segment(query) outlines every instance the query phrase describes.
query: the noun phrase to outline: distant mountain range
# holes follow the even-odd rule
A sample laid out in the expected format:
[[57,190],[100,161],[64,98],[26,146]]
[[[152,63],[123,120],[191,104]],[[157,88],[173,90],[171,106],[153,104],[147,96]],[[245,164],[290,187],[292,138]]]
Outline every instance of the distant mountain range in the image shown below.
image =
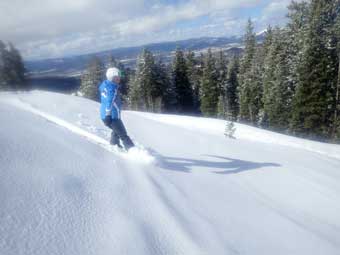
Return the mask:
[[[151,50],[154,54],[162,56],[166,62],[172,60],[173,53],[176,49],[178,47],[184,50],[191,50],[197,53],[207,51],[210,47],[213,51],[222,50],[230,54],[241,54],[243,45],[241,37],[204,37],[199,38],[170,42],[164,42],[132,47],[119,48],[100,52],[69,57],[31,61],[25,61],[25,65],[29,76],[34,77],[70,77],[79,76],[86,66],[91,58],[95,56],[99,57],[105,62],[110,54],[111,55],[118,60],[122,61],[127,67],[134,67],[138,56],[144,48]],[[264,33],[257,34],[257,40],[260,41],[264,39]]]

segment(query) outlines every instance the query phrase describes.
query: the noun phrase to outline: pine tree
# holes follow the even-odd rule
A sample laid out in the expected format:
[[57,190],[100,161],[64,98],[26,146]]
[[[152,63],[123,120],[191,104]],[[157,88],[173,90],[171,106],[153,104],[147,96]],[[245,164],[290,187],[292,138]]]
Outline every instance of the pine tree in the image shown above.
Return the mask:
[[4,62],[4,58],[3,56],[4,52],[4,48],[5,48],[3,43],[0,39],[0,90],[4,89],[5,87],[4,70],[5,67]]
[[337,84],[335,92],[335,108],[334,112],[333,131],[332,138],[335,140],[340,140],[340,121],[339,117],[340,111],[340,49],[338,49],[338,75]]
[[225,130],[224,135],[228,138],[235,139],[234,134],[236,130],[236,129],[235,125],[233,121],[227,121],[225,128]]
[[221,93],[218,98],[217,111],[217,117],[221,119],[225,119],[226,117],[226,102],[225,97],[221,94],[223,93]]
[[9,52],[8,52],[6,44],[4,43],[0,40],[0,89],[5,90],[10,89],[10,82],[9,67],[10,59]]
[[9,87],[8,69],[8,61],[9,57],[8,54],[7,47],[1,40],[0,42],[0,88],[3,90],[9,89],[10,85]]
[[206,57],[203,72],[201,87],[201,111],[205,116],[214,117],[218,116],[217,115],[218,98],[220,93],[217,81],[217,76],[214,58],[210,49],[209,49]]
[[287,32],[278,28],[276,28],[273,35],[271,44],[269,48],[269,52],[265,60],[264,90],[263,100],[265,117],[267,121],[266,126],[274,130],[285,131],[288,127],[288,120],[290,119],[292,95],[291,82],[289,79],[288,48],[289,48],[287,37],[286,38]]
[[157,81],[161,90],[161,107],[159,111],[171,112],[175,111],[177,103],[176,98],[177,98],[175,88],[172,82],[170,77],[171,73],[171,68],[168,67],[161,58],[157,63],[156,67]]
[[271,65],[270,61],[274,61],[270,50],[272,46],[273,40],[273,30],[271,26],[268,26],[268,27],[265,33],[265,38],[263,44],[260,48],[262,57],[261,67],[262,77],[262,94],[261,98],[262,102],[262,109],[260,110],[259,117],[259,126],[264,127],[268,127],[268,118],[266,100],[268,97],[268,91],[270,83],[270,82],[273,78],[273,70],[274,66]]
[[289,20],[287,26],[287,44],[291,46],[287,50],[289,70],[289,79],[292,84],[292,91],[294,92],[299,80],[298,75],[299,74],[298,69],[299,66],[302,61],[303,53],[303,49],[306,43],[306,36],[308,28],[309,21],[310,15],[310,4],[305,1],[300,2],[292,1],[288,8],[288,15]]
[[8,90],[9,89],[13,90],[20,89],[26,89],[25,84],[25,69],[22,58],[19,52],[10,42],[8,46],[1,41],[0,42],[0,89],[4,89]]
[[173,80],[176,91],[178,107],[178,111],[182,113],[189,113],[193,112],[193,93],[191,85],[189,81],[188,75],[187,71],[188,71],[183,51],[177,48],[173,62]]
[[142,110],[153,111],[158,111],[158,107],[163,96],[163,85],[159,82],[160,80],[157,72],[159,72],[159,68],[158,68],[153,55],[148,49],[144,49],[141,54],[138,58],[137,63],[137,68],[134,82],[133,83],[134,88],[130,88],[134,91],[139,91],[140,94],[137,96],[139,97],[138,104]]
[[252,67],[255,55],[256,47],[256,39],[255,35],[252,21],[249,19],[247,24],[245,38],[244,37],[245,47],[244,54],[241,61],[240,70],[239,80],[240,84],[239,89],[240,116],[240,119],[244,121],[254,121],[254,119],[252,120],[254,114],[251,110],[252,88],[252,81],[253,83],[252,77],[255,73],[252,73]]
[[333,32],[331,28],[334,24],[336,16],[332,11],[331,1],[316,0],[312,0],[311,5],[310,20],[306,37],[306,44],[301,63],[298,68],[298,83],[294,100],[293,115],[291,125],[292,130],[296,133],[305,135],[309,137],[326,139],[330,137],[332,122],[332,116],[334,112],[334,92],[337,74],[336,62],[337,54]]
[[156,93],[155,94],[155,104],[153,109],[151,110],[154,112],[162,112],[164,109],[165,105],[165,101],[164,99],[167,88],[169,85],[168,83],[169,79],[167,75],[167,72],[166,67],[162,59],[162,57],[161,57],[156,61],[155,66],[155,80],[156,86],[158,89]]
[[333,124],[332,137],[335,141],[336,140],[340,141],[340,120],[339,116],[340,112],[340,3],[337,1],[333,1],[333,10],[336,16],[336,20],[333,29],[334,34],[336,39],[337,47],[337,59],[338,65],[337,63],[338,68],[337,70],[338,74],[337,79],[337,84],[335,90],[335,98],[334,117]]
[[141,96],[141,90],[140,83],[138,83],[136,75],[138,74],[134,73],[136,74],[131,74],[129,77],[128,85],[130,89],[129,88],[128,98],[129,108],[132,110],[142,110],[145,105],[145,104],[142,97]]
[[154,58],[151,52],[146,49],[144,49],[138,59],[137,62],[136,78],[135,82],[136,89],[137,91],[137,87],[140,92],[139,96],[142,103],[143,107],[142,109],[146,110],[150,110],[152,104],[151,93],[151,88],[153,87],[154,77]]
[[83,96],[96,101],[99,101],[99,92],[98,87],[104,78],[104,66],[100,59],[97,57],[93,57],[90,61],[84,73],[82,74],[81,79],[80,92]]
[[222,118],[226,118],[227,105],[226,99],[227,79],[227,60],[222,50],[218,53],[218,54],[215,65],[217,77],[217,84],[220,94],[218,101],[218,117]]
[[274,97],[275,91],[274,85],[275,81],[275,70],[276,68],[278,51],[280,50],[278,43],[279,36],[277,34],[280,32],[276,29],[275,39],[273,42],[273,32],[271,32],[271,42],[268,48],[268,53],[265,59],[264,66],[263,89],[263,97],[262,99],[264,107],[263,110],[263,118],[261,124],[262,127],[270,127],[273,121],[273,117],[276,117],[273,110],[273,106],[276,102],[276,98]]
[[236,121],[239,112],[238,95],[238,90],[239,82],[238,84],[239,63],[239,58],[235,55],[230,62],[228,66],[227,80],[225,92],[226,110],[226,118],[232,121]]
[[245,90],[248,92],[247,97],[247,104],[248,108],[249,120],[253,125],[257,125],[260,121],[260,117],[261,111],[263,107],[262,101],[263,89],[263,56],[262,52],[261,47],[258,47],[255,53],[250,70],[247,72],[246,77],[244,84],[247,89]]
[[10,43],[9,46],[9,54],[10,62],[9,66],[10,72],[10,78],[13,90],[14,89],[26,89],[25,84],[25,69],[22,58],[20,52],[16,49],[12,43]]
[[203,65],[201,59],[202,58],[197,58],[195,57],[195,53],[193,51],[189,51],[186,55],[186,61],[188,78],[190,83],[193,96],[193,111],[197,113],[201,112],[200,111],[200,88],[201,72],[202,74],[201,69]]
[[168,85],[166,88],[166,90],[164,96],[164,111],[167,112],[173,113],[177,112],[177,108],[178,104],[177,99],[176,89],[174,85],[173,80],[169,77],[169,73],[168,76],[169,79],[167,83]]

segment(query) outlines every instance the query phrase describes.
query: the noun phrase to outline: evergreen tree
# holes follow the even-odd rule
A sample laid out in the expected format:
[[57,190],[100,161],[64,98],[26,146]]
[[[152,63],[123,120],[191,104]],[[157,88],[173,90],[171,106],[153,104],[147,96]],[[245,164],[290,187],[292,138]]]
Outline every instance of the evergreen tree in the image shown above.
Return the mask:
[[286,39],[286,31],[276,28],[273,35],[272,42],[269,48],[269,53],[266,58],[265,63],[264,88],[263,100],[265,116],[267,117],[267,127],[278,130],[283,131],[288,128],[288,120],[290,119],[292,95],[291,82],[289,79],[289,68],[288,55],[287,53],[289,46]]
[[185,60],[183,51],[177,48],[173,62],[173,80],[176,92],[177,98],[178,107],[178,111],[182,113],[188,113],[193,112],[193,93],[191,85],[189,81],[186,62]]
[[156,68],[157,78],[157,82],[158,82],[161,89],[161,102],[162,102],[161,106],[160,111],[172,112],[176,110],[177,103],[176,98],[177,98],[175,88],[170,77],[171,73],[171,68],[168,66],[160,59],[157,64]]
[[335,108],[334,112],[333,129],[332,138],[335,140],[340,140],[340,120],[339,116],[340,112],[340,60],[340,51],[338,48],[338,75],[337,84],[335,92]]
[[128,85],[130,89],[129,88],[128,98],[129,108],[132,110],[140,110],[144,109],[145,104],[143,100],[143,97],[141,97],[141,90],[140,83],[138,83],[136,75],[138,74],[134,73],[136,74],[131,74],[129,77]]
[[9,46],[9,58],[10,62],[9,66],[10,72],[10,83],[12,84],[12,88],[15,89],[25,89],[25,69],[22,58],[20,52],[16,49],[12,43],[10,43]]
[[238,114],[239,110],[238,97],[238,88],[239,84],[238,82],[239,64],[239,60],[238,56],[234,56],[230,62],[228,66],[227,81],[225,90],[226,112],[226,118],[232,121],[236,121],[237,119]]
[[144,49],[137,61],[137,67],[135,79],[134,84],[133,84],[135,88],[131,88],[134,92],[139,91],[139,96],[138,105],[141,106],[141,109],[151,111],[157,111],[157,105],[161,104],[159,103],[163,96],[163,85],[159,82],[159,78],[157,74],[159,70],[155,62],[153,54],[148,50]]
[[200,111],[200,88],[201,72],[202,74],[201,69],[203,65],[201,59],[201,58],[196,59],[195,54],[193,51],[189,51],[186,56],[186,61],[188,77],[193,95],[193,111],[199,113]]
[[6,44],[4,43],[0,40],[0,87],[2,90],[11,88],[10,87],[10,83],[9,68],[10,59]]
[[275,72],[277,61],[277,56],[280,50],[279,45],[278,39],[279,39],[278,33],[280,32],[276,29],[275,39],[273,43],[273,33],[271,30],[271,42],[268,48],[268,53],[265,59],[264,66],[263,89],[263,95],[262,99],[263,103],[263,118],[261,122],[261,127],[270,127],[273,121],[273,116],[275,119],[276,115],[272,113],[273,107],[276,102],[276,98],[274,98],[274,94]]
[[226,117],[226,104],[225,97],[221,94],[223,93],[221,93],[218,98],[217,111],[217,117],[221,119],[225,119]]
[[5,67],[3,53],[4,55],[4,45],[2,41],[0,39],[0,90],[4,89],[5,87],[4,70]]
[[227,72],[227,60],[222,50],[218,53],[218,54],[215,65],[217,77],[217,85],[219,89],[220,93],[220,95],[218,101],[218,117],[222,118],[226,118],[226,114],[227,108],[226,102]]
[[254,68],[252,71],[252,67],[255,55],[256,47],[256,39],[255,35],[252,21],[249,19],[247,24],[245,38],[244,37],[245,47],[244,54],[241,61],[240,70],[239,80],[240,84],[239,89],[240,116],[240,119],[246,121],[254,121],[254,114],[251,109],[251,101],[253,96],[252,93],[252,81],[253,83],[252,77],[254,74]]
[[311,5],[310,20],[306,37],[306,42],[301,63],[298,68],[298,83],[294,100],[293,116],[291,124],[291,128],[295,133],[304,135],[315,138],[329,138],[332,124],[331,117],[334,112],[334,91],[336,82],[337,72],[336,64],[337,55],[333,31],[331,28],[334,26],[336,16],[332,11],[331,1],[316,0],[312,0]]
[[288,8],[288,17],[289,19],[286,30],[287,30],[287,44],[291,46],[287,50],[288,61],[289,69],[289,79],[291,82],[292,87],[292,91],[294,92],[299,80],[298,75],[299,74],[298,69],[299,66],[302,61],[303,53],[303,49],[307,41],[305,41],[308,28],[309,21],[310,15],[310,4],[305,1],[300,2],[292,1]]
[[166,67],[161,57],[156,61],[155,66],[155,79],[156,87],[158,88],[157,95],[155,95],[155,101],[154,108],[151,110],[154,112],[160,112],[164,111],[165,103],[164,99],[166,90],[169,85],[168,83],[169,79],[168,79]]
[[245,79],[243,84],[246,92],[247,111],[249,115],[249,119],[250,123],[256,125],[260,122],[262,106],[263,82],[262,84],[263,78],[263,57],[261,47],[258,47],[252,60],[251,68],[245,75],[246,79]]
[[236,130],[236,129],[235,125],[233,121],[227,121],[225,128],[225,130],[224,135],[228,138],[235,139],[234,134]]
[[133,90],[137,92],[138,90],[140,95],[136,95],[139,97],[140,105],[142,106],[141,110],[148,110],[152,107],[149,106],[152,104],[151,99],[151,90],[152,84],[154,81],[154,68],[153,70],[154,62],[153,54],[146,49],[144,49],[141,54],[138,58],[137,63],[137,67],[134,88]]
[[83,96],[96,101],[99,101],[99,92],[98,87],[104,78],[105,74],[103,73],[105,72],[103,63],[101,61],[98,57],[93,57],[90,61],[84,73],[82,74],[81,79],[80,92]]
[[337,83],[335,91],[335,98],[334,117],[333,124],[332,139],[340,141],[340,120],[339,116],[340,112],[340,3],[337,1],[333,1],[333,4],[334,12],[336,15],[336,21],[333,28],[334,33],[336,38],[337,46],[337,63],[338,61],[337,68],[338,75],[337,78]]
[[261,54],[262,59],[261,57],[262,89],[262,94],[261,98],[262,102],[262,109],[260,110],[259,117],[259,126],[264,127],[268,127],[268,118],[266,105],[266,101],[268,93],[269,85],[270,85],[269,81],[274,78],[273,77],[273,66],[269,62],[273,60],[272,57],[270,49],[271,49],[273,41],[273,30],[271,26],[268,26],[268,27],[265,33],[265,38],[263,44],[260,48]]
[[10,43],[8,46],[1,41],[0,42],[0,89],[26,89],[25,84],[25,69],[22,58],[19,51]]
[[217,76],[214,58],[210,49],[209,49],[206,57],[203,72],[201,87],[201,112],[206,116],[213,117],[217,117],[218,100],[220,93],[217,80]]

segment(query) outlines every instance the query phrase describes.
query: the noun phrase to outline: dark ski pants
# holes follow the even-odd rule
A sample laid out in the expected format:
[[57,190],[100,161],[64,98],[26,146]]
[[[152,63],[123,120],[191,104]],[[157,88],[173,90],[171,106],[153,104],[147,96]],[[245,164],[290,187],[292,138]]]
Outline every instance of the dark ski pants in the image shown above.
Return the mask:
[[108,127],[112,129],[110,144],[115,145],[119,145],[117,146],[122,147],[120,143],[120,141],[121,141],[125,149],[127,150],[134,146],[134,144],[128,135],[124,125],[121,119],[115,119],[113,120],[112,120],[111,124],[107,125]]

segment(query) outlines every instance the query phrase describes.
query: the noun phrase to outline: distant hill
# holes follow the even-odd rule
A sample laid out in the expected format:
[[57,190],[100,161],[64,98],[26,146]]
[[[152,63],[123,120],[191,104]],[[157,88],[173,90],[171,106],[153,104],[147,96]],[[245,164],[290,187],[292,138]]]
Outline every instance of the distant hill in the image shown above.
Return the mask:
[[37,77],[64,76],[79,76],[86,66],[88,62],[93,56],[97,56],[105,61],[109,55],[113,55],[117,59],[123,62],[127,67],[134,67],[138,55],[145,47],[158,55],[161,55],[167,61],[171,60],[173,51],[178,47],[184,50],[191,50],[197,52],[203,52],[210,48],[214,50],[218,50],[222,49],[234,54],[240,54],[242,51],[242,38],[238,37],[230,37],[226,38],[222,37],[217,38],[203,37],[204,38],[189,39],[180,41],[156,43],[134,47],[119,48],[95,53],[76,56],[52,59],[48,59],[35,61],[26,61],[25,65],[30,76]]

